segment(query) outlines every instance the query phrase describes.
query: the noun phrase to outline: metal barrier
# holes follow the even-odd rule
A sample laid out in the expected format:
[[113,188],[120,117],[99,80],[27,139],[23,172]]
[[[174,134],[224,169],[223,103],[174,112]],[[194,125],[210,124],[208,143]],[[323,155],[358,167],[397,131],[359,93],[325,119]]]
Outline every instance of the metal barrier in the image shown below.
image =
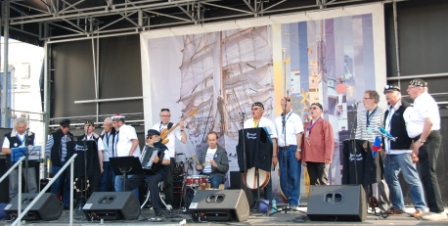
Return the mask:
[[22,156],[0,179],[0,183],[9,176],[10,173],[17,167],[18,167],[18,189],[18,215],[20,215],[21,211],[21,207],[22,201],[21,203],[22,187],[22,166],[24,159],[25,161],[25,156]]
[[[49,188],[62,173],[64,173],[65,169],[70,165],[70,181],[74,181],[74,161],[77,155],[78,154],[74,154],[64,165],[61,169],[45,187],[38,194],[22,213],[21,212],[21,176],[19,176],[19,191],[18,195],[19,199],[18,204],[18,215],[17,219],[13,222],[12,226],[19,225],[21,225],[21,220],[25,215]],[[70,221],[69,225],[73,225],[73,194],[74,196],[73,187],[73,183],[70,183]],[[19,175],[21,175],[21,166],[19,169]],[[19,160],[20,162],[20,166],[22,161],[21,161],[23,157]]]

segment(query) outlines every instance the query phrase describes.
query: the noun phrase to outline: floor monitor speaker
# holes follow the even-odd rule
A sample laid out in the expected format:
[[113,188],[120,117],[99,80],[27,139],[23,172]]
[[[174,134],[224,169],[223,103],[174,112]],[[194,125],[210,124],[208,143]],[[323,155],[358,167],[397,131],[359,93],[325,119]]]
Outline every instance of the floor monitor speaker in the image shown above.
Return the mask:
[[366,220],[367,214],[366,197],[365,192],[361,185],[334,185],[332,186],[311,186],[310,189],[307,212],[308,218],[313,221],[333,221],[337,220],[346,221],[362,221]]
[[133,220],[137,219],[140,215],[141,211],[139,203],[136,197],[133,192],[129,191],[130,192],[94,192],[83,207],[83,211],[87,219],[92,221],[104,219],[105,220]]
[[250,213],[250,208],[244,191],[240,189],[238,190],[199,190],[194,197],[189,207],[190,212],[194,221],[237,221],[239,222],[247,220]]
[[[46,220],[44,221],[57,220],[61,216],[63,209],[61,202],[57,200],[57,199],[53,194],[49,193],[44,193],[26,214],[22,219],[25,220],[35,221],[38,220]],[[17,217],[18,205],[18,195],[5,207],[5,212],[11,220]],[[30,203],[34,200],[38,193],[23,193],[21,199],[22,200],[21,207],[22,211],[27,208]]]

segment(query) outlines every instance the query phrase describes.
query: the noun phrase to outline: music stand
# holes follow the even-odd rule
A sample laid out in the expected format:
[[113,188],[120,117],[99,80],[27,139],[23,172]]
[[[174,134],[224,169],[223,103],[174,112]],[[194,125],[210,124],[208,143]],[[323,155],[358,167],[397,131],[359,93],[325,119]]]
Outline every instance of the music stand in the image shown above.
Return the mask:
[[[32,161],[36,161],[40,159],[41,146],[34,146],[28,145],[30,146],[24,146],[15,148],[11,148],[11,162],[14,163],[18,161],[22,156],[25,156],[25,174],[28,178],[28,162],[31,160]],[[29,178],[24,179],[25,182],[25,186],[27,192],[28,190],[28,184],[27,179]]]
[[123,175],[123,189],[125,192],[125,190],[127,175],[132,174],[144,174],[144,170],[143,169],[140,161],[138,157],[130,156],[127,156],[123,157],[116,157],[110,158],[110,162],[114,171],[115,175]]

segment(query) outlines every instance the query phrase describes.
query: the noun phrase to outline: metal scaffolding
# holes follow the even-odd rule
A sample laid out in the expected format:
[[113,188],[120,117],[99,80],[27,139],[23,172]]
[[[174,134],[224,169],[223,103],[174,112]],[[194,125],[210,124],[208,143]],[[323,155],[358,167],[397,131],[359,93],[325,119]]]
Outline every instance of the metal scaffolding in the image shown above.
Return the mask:
[[[364,3],[370,3],[376,0],[87,0],[10,0],[11,15],[9,19],[10,29],[33,36],[41,41],[63,41],[77,40],[95,37],[107,37],[121,35],[135,34],[145,30],[178,26],[200,24],[211,22],[241,18],[260,17],[276,14],[309,10],[321,10],[327,8]],[[48,28],[48,32],[42,32]]]

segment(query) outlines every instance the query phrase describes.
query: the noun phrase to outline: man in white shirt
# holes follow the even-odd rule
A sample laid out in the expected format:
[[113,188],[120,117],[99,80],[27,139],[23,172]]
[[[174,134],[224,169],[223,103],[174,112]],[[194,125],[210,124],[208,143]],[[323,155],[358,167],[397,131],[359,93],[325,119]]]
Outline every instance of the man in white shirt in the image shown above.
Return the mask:
[[[175,157],[176,154],[175,149],[175,138],[185,144],[187,139],[186,133],[184,129],[184,121],[179,121],[179,127],[170,133],[169,133],[167,137],[168,141],[165,145],[168,149],[168,153],[170,158],[170,166],[167,170],[167,174],[165,178],[165,202],[170,205],[173,205],[173,172],[176,164]],[[162,108],[160,114],[161,122],[154,124],[152,128],[162,133],[162,131],[166,129],[168,130],[172,128],[173,124],[170,120],[171,115],[169,108]]]
[[423,220],[446,220],[447,216],[444,212],[444,205],[441,196],[437,177],[435,170],[437,167],[437,160],[440,150],[441,145],[440,124],[440,116],[438,106],[435,100],[428,93],[428,83],[420,79],[415,79],[410,81],[407,91],[410,98],[414,100],[413,110],[405,115],[406,126],[409,137],[413,139],[413,148],[412,152],[413,162],[420,162],[421,178],[425,192],[428,206],[430,212],[420,215]]
[[[278,164],[277,152],[278,154],[277,145],[277,134],[276,129],[273,122],[267,118],[263,117],[264,109],[264,105],[260,102],[256,102],[251,106],[253,118],[249,119],[244,122],[244,128],[254,128],[263,127],[267,130],[269,134],[273,144],[273,148],[272,163],[274,167]],[[264,196],[266,200],[267,198],[271,204],[272,200],[272,179],[270,178],[268,183],[264,188]],[[257,190],[253,190],[253,197],[257,197]]]
[[[114,152],[115,150],[114,156],[119,157],[127,156],[131,156],[140,157],[140,151],[139,144],[137,136],[135,129],[131,126],[125,124],[125,120],[124,116],[117,115],[112,117],[112,122],[114,129],[115,127],[116,132],[114,140]],[[115,181],[114,185],[115,187],[115,191],[123,191],[123,181],[121,175],[115,176]]]
[[[11,160],[11,149],[13,148],[24,147],[30,145],[34,145],[35,134],[31,132],[26,133],[27,131],[27,122],[25,118],[17,118],[15,122],[15,128],[11,132],[6,134],[4,139],[2,149],[2,153],[7,154],[7,165],[12,165]],[[26,171],[24,162],[22,172],[26,182],[27,191],[30,193],[37,193],[37,183],[36,174],[35,170],[34,165],[29,165],[27,173]],[[17,195],[18,191],[18,170],[17,168],[13,170],[9,176],[9,196],[11,200]]]
[[278,156],[280,168],[280,182],[281,188],[288,201],[291,209],[297,212],[300,199],[301,158],[301,145],[303,130],[303,125],[300,117],[292,111],[292,97],[285,97],[281,100],[282,114],[275,119],[275,125],[278,138],[278,145],[279,147]]

